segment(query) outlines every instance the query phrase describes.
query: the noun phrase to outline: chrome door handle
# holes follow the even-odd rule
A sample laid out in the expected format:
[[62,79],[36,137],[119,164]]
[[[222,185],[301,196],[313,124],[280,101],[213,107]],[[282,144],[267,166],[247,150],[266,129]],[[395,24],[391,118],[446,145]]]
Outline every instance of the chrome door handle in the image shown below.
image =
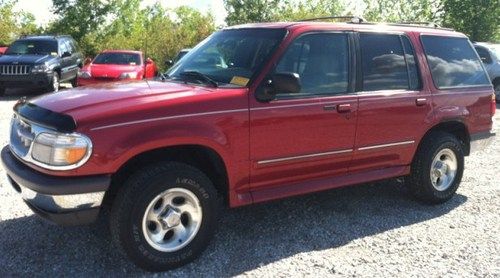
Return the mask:
[[427,104],[427,99],[425,98],[417,98],[416,101],[416,105],[419,106],[423,106]]
[[337,112],[339,113],[343,113],[350,112],[351,110],[351,105],[349,104],[339,104],[341,105],[337,105]]
[[323,110],[328,111],[335,111],[336,105],[325,105],[323,108]]

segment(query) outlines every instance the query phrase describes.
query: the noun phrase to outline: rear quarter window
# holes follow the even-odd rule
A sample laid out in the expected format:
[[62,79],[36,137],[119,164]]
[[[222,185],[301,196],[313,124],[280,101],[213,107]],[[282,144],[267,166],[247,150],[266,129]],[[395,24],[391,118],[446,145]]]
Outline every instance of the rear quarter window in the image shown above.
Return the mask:
[[468,39],[464,38],[445,37],[435,36],[421,36],[422,42],[435,86],[440,89],[490,85],[489,80],[476,53]]

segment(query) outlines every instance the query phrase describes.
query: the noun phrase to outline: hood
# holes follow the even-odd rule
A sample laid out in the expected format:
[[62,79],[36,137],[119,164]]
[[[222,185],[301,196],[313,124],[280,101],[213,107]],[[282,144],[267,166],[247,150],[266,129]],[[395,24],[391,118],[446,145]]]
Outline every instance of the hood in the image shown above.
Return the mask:
[[62,113],[72,116],[77,122],[84,119],[93,119],[119,115],[124,113],[124,111],[139,111],[142,109],[147,109],[152,106],[161,106],[165,107],[172,100],[197,94],[210,93],[213,89],[179,83],[154,81],[122,81],[124,82],[108,83],[76,88],[48,94],[32,99],[30,103],[57,113]]
[[134,65],[121,65],[99,64],[92,64],[88,66],[87,66],[86,70],[90,72],[93,78],[94,77],[102,77],[115,78],[119,78],[120,75],[125,72],[139,72],[142,70],[142,66]]
[[0,64],[15,64],[13,63],[22,64],[40,64],[52,59],[56,58],[50,55],[3,55],[1,56],[0,57]]

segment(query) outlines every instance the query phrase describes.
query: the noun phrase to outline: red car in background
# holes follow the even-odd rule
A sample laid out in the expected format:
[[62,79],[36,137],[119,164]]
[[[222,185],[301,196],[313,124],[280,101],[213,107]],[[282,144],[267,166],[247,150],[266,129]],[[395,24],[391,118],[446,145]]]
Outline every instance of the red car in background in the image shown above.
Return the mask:
[[8,48],[8,46],[0,46],[0,55],[3,55]]
[[83,86],[97,83],[110,82],[130,79],[135,80],[140,80],[144,78],[152,78],[156,76],[158,69],[155,63],[148,57],[144,62],[144,57],[143,53],[139,51],[119,50],[107,50],[97,55],[94,59],[85,65],[80,72],[78,76],[78,86]]

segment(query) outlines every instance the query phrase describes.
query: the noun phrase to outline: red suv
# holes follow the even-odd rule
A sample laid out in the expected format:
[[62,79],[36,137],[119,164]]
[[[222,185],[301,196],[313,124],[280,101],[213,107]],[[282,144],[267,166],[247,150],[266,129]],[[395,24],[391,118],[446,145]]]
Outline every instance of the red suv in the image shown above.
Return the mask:
[[298,22],[253,24],[227,28],[215,33],[196,47],[157,81],[139,81],[75,89],[74,94],[58,93],[15,104],[9,145],[2,150],[1,157],[10,181],[29,206],[42,217],[61,224],[82,224],[94,221],[105,204],[111,205],[110,222],[112,237],[117,246],[138,266],[151,271],[171,269],[191,261],[205,249],[216,228],[219,206],[237,207],[302,194],[401,176],[418,199],[428,203],[442,203],[453,197],[461,181],[465,157],[475,150],[483,148],[492,140],[492,117],[495,111],[493,88],[477,54],[465,35],[450,30],[391,24]]

